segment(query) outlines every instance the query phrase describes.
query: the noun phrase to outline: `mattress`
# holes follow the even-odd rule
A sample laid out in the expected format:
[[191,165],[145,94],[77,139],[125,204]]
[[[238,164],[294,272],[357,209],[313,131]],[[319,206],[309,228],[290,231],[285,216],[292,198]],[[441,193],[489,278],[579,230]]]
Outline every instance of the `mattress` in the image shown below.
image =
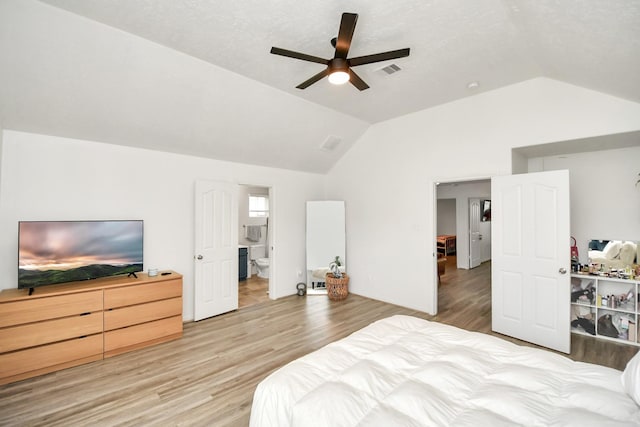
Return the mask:
[[640,408],[625,392],[621,384],[621,372],[607,367],[573,361],[563,356],[544,350],[519,346],[496,337],[408,316],[399,315],[375,322],[351,335],[294,361],[274,372],[262,381],[255,390],[250,422],[251,427],[320,426],[505,426],[510,425],[569,426],[621,426],[640,425]]

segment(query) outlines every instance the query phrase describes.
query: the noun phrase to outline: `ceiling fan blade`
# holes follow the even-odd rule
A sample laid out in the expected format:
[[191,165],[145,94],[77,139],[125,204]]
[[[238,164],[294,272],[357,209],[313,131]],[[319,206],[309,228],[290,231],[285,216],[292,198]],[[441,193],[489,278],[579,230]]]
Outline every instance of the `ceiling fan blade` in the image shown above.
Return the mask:
[[383,61],[405,57],[409,56],[410,48],[396,50],[380,53],[352,58],[348,61],[350,66],[356,66]]
[[350,81],[353,85],[361,91],[368,89],[369,87],[353,70],[349,69]]
[[329,70],[328,68],[313,76],[304,82],[295,87],[301,89],[305,89],[311,85],[322,79],[324,77],[329,74]]
[[301,60],[318,63],[325,65],[328,65],[328,60],[314,56],[285,49],[274,47],[272,47],[270,53],[272,54],[279,55]]
[[339,58],[346,59],[349,51],[351,42],[354,32],[358,16],[357,14],[349,13],[343,13],[342,16],[338,36],[336,42],[334,58]]

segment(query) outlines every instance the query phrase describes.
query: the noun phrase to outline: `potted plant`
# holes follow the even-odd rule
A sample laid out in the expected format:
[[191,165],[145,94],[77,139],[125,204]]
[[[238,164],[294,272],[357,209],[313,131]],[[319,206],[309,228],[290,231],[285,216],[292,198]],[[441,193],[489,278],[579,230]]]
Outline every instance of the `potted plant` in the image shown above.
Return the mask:
[[342,300],[346,298],[348,294],[348,285],[349,279],[348,275],[340,270],[342,264],[338,255],[329,265],[330,272],[327,273],[325,279],[328,297],[332,300]]
[[331,272],[335,278],[340,278],[342,277],[342,273],[340,270],[341,264],[340,257],[336,256],[334,260],[329,264],[329,268]]

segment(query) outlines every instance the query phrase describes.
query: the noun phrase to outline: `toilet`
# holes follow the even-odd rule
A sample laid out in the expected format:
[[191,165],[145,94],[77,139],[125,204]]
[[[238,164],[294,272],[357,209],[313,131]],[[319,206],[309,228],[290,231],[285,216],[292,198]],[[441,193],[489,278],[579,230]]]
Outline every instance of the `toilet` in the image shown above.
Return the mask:
[[252,264],[256,266],[257,272],[258,277],[269,279],[269,266],[270,260],[266,257],[265,244],[260,244],[258,245],[253,245],[249,246],[249,256]]

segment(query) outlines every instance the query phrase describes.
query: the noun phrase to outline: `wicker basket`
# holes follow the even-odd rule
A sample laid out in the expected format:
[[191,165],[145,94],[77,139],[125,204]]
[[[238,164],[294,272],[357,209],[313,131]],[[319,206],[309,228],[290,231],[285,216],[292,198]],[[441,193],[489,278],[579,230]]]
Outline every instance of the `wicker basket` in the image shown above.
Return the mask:
[[341,278],[335,278],[332,273],[327,273],[325,277],[326,288],[329,299],[334,301],[341,300],[345,299],[348,294],[348,288],[349,276],[343,273]]

